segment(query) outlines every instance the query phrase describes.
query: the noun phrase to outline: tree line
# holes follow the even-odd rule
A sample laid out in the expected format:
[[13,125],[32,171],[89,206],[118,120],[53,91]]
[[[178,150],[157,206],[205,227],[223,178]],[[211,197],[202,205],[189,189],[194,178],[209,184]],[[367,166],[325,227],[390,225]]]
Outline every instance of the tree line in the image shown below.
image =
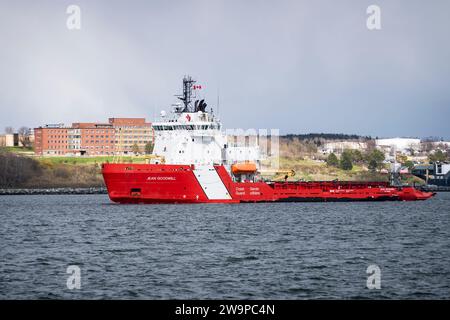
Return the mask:
[[379,150],[375,149],[369,150],[364,153],[358,150],[345,149],[339,158],[333,153],[329,154],[326,161],[327,165],[332,167],[336,167],[340,168],[344,170],[352,170],[354,164],[365,165],[373,172],[382,168],[385,157],[383,153]]
[[331,133],[330,133],[310,133],[306,134],[288,134],[284,136],[282,137],[284,137],[291,140],[295,138],[297,138],[300,140],[313,140],[317,139],[332,140],[369,140],[373,139],[369,136],[362,136],[354,134]]

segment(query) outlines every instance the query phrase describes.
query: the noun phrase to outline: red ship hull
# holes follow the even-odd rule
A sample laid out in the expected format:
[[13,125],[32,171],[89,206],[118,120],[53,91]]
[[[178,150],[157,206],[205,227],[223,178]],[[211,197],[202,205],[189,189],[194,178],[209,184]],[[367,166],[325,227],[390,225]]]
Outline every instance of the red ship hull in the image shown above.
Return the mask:
[[257,202],[310,202],[343,201],[404,201],[425,200],[431,198],[435,193],[421,191],[412,187],[394,187],[385,182],[251,182],[234,182],[224,166],[217,165],[201,170],[189,165],[137,164],[102,164],[102,172],[110,199],[115,202],[122,203],[234,203]]

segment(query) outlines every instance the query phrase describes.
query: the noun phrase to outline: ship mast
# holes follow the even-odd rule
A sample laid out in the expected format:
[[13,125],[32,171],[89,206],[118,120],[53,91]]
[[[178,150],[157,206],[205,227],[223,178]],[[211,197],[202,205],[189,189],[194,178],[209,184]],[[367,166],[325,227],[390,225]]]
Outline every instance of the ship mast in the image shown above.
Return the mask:
[[193,80],[190,76],[185,76],[183,79],[183,95],[176,95],[176,97],[182,101],[184,105],[184,109],[180,112],[192,112],[191,107],[192,92],[192,88],[193,84],[197,81]]

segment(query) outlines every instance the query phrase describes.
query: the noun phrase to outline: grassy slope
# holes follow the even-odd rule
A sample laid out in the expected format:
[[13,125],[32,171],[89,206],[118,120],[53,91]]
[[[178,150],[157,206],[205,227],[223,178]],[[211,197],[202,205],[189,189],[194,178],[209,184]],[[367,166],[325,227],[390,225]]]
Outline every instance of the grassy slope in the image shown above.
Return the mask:
[[112,156],[84,157],[69,157],[50,156],[46,157],[36,157],[34,158],[44,164],[69,164],[73,165],[86,164],[99,164],[107,162],[113,162],[114,160],[122,162],[145,163],[145,157],[137,156],[126,156],[118,158],[118,157],[115,158]]
[[320,181],[333,180],[337,179],[343,181],[353,181],[357,180],[364,181],[370,180],[383,181],[387,180],[387,176],[382,174],[369,172],[367,169],[359,165],[353,165],[353,169],[348,171],[333,167],[328,166],[325,162],[307,159],[285,158],[280,158],[280,168],[287,169],[295,169],[296,175],[289,180],[297,180],[302,179],[308,181]]
[[[358,165],[354,165],[352,170],[348,171],[333,167],[330,167],[324,162],[306,159],[280,158],[280,168],[285,169],[295,169],[296,175],[288,180],[322,181],[328,181],[337,179],[341,181],[389,181],[389,174],[383,174],[378,172],[372,173],[365,167]],[[424,181],[417,177],[410,175],[402,175],[402,182],[409,185],[416,184],[424,184]]]
[[34,150],[32,148],[16,147],[0,147],[0,151],[15,153],[21,155],[32,155],[34,154]]
[[[41,176],[35,177],[27,182],[27,187],[34,188],[61,187],[95,187],[104,185],[103,178],[101,174],[101,164],[107,162],[112,162],[119,159],[111,156],[100,156],[98,157],[35,157],[40,163],[43,169]],[[128,156],[119,158],[121,162],[144,163],[145,157]]]
[[104,186],[103,178],[101,174],[101,170],[99,165],[91,164],[53,164],[43,163],[41,174],[33,177],[25,183],[24,188],[46,188],[69,187],[97,187]]
[[96,187],[105,185],[103,179],[101,172],[101,163],[117,161],[123,162],[145,163],[145,157],[129,156],[119,158],[115,158],[111,156],[87,157],[32,157],[39,162],[42,168],[41,174],[29,180],[24,187],[33,188],[69,187]]

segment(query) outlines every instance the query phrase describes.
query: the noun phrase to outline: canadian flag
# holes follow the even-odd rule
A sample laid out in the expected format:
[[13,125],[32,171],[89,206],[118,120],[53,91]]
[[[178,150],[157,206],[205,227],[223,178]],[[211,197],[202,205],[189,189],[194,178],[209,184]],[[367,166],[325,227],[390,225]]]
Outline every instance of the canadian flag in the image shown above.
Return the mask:
[[193,88],[194,90],[201,89],[202,89],[202,86],[200,85],[194,85]]

